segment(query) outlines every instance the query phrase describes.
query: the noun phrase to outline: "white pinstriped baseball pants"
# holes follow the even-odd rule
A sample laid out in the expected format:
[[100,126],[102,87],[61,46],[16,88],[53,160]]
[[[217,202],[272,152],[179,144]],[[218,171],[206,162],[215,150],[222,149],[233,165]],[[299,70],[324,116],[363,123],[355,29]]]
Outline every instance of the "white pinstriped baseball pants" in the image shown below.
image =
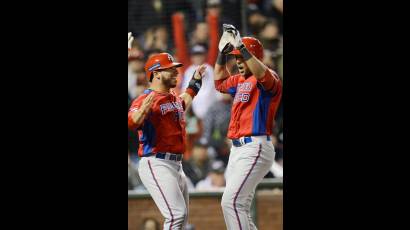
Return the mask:
[[266,136],[252,136],[253,141],[249,143],[239,147],[232,146],[229,158],[226,174],[226,187],[222,199],[221,204],[226,225],[228,230],[253,230],[257,229],[252,220],[250,209],[257,184],[261,182],[264,177],[269,171],[274,161],[275,153],[274,147],[271,141],[268,141]]
[[164,216],[165,220],[163,227],[164,230],[180,230],[184,228],[188,219],[189,197],[187,185],[186,181],[186,177],[183,171],[181,162],[177,162],[173,161],[155,158],[155,156],[149,157],[142,157],[139,163],[138,171],[142,182],[147,189],[161,213]]

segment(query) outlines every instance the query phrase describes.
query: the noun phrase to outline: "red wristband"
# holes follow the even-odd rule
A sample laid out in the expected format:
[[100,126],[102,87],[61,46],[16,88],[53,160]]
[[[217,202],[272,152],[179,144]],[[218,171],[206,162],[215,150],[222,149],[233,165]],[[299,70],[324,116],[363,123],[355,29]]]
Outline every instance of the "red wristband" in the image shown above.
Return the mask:
[[189,94],[193,99],[196,95],[196,94],[193,89],[189,88],[187,88],[185,92],[185,93]]

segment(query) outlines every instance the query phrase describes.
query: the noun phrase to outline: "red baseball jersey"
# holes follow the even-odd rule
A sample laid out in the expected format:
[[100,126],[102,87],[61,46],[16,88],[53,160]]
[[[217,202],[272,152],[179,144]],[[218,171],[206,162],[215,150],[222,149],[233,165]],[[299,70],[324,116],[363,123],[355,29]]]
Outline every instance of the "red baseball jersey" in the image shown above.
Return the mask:
[[247,78],[244,77],[239,74],[231,76],[227,79],[215,81],[215,86],[218,91],[231,94],[234,99],[231,112],[231,117],[227,136],[231,139],[235,139],[245,136],[250,136],[271,135],[274,123],[274,119],[279,105],[282,93],[282,83],[276,73],[272,70],[268,69],[262,79],[258,80],[253,75]]
[[[140,146],[138,153],[140,157],[158,153],[159,152],[168,152],[178,154],[184,153],[185,149],[185,123],[184,114],[185,104],[183,100],[172,91],[169,93],[163,93],[154,91],[150,89],[146,89],[143,94],[133,101],[128,114],[128,126],[132,129],[137,129],[139,134]],[[138,110],[142,104],[143,100],[151,93],[154,93],[154,97],[149,114],[147,114],[143,124],[138,127],[132,120],[131,117],[132,112]]]

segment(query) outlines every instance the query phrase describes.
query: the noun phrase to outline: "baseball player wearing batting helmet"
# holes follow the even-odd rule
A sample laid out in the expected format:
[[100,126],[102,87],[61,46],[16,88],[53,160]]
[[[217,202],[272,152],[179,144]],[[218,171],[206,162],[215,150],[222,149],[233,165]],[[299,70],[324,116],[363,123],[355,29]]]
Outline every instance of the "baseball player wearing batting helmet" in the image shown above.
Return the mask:
[[[227,136],[233,141],[226,173],[226,187],[222,199],[221,204],[227,229],[247,230],[252,229],[257,229],[251,218],[250,209],[256,186],[269,171],[274,160],[275,150],[270,138],[273,129],[274,119],[282,95],[282,83],[277,74],[262,63],[263,53],[263,47],[257,39],[250,37],[241,38],[238,30],[232,25],[224,24],[224,32],[220,40],[219,47],[220,53],[214,71],[215,86],[218,91],[230,94],[234,99],[231,111],[231,118]],[[231,54],[235,56],[239,74],[230,77],[226,70],[226,54]]]
[[188,218],[188,192],[185,175],[182,169],[181,159],[185,150],[185,127],[184,110],[191,104],[192,100],[201,88],[202,80],[202,76],[205,70],[204,65],[198,67],[192,78],[186,91],[178,97],[171,89],[177,85],[177,68],[183,64],[175,62],[172,56],[167,53],[159,53],[151,56],[147,61],[145,67],[146,75],[151,83],[150,87],[132,103],[128,115],[128,126],[132,129],[137,129],[139,134],[140,146],[138,154],[141,158],[138,170],[141,179],[165,219],[163,229],[183,229]]

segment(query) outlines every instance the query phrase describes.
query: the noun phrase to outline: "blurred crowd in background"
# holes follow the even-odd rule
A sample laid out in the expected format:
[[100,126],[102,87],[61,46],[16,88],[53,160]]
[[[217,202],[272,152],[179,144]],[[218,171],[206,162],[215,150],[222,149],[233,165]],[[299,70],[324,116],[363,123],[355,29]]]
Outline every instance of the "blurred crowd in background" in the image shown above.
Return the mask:
[[[186,113],[187,150],[184,154],[183,169],[188,178],[188,182],[190,191],[222,191],[225,185],[224,173],[228,162],[231,142],[226,136],[229,123],[232,99],[231,95],[218,93],[214,88],[213,69],[218,53],[218,47],[219,39],[222,33],[222,24],[227,23],[233,25],[240,30],[242,36],[250,36],[258,38],[264,46],[264,64],[276,71],[283,81],[283,57],[282,53],[283,43],[283,28],[282,24],[283,0],[175,0],[171,1],[161,0],[128,0],[128,31],[133,33],[135,38],[128,62],[128,109],[134,99],[138,97],[150,85],[144,71],[145,62],[152,53],[167,52],[173,55],[176,60],[185,64],[179,70],[178,85],[174,90],[178,93],[183,92],[198,65],[206,63],[207,67],[203,82],[203,86]],[[139,158],[137,154],[139,144],[137,132],[128,129],[128,190],[144,191],[144,187],[139,179],[137,170]],[[281,104],[275,119],[275,124],[272,141],[276,149],[275,162],[266,178],[283,177],[283,108]],[[237,74],[235,59],[231,58],[227,65],[231,75]]]

